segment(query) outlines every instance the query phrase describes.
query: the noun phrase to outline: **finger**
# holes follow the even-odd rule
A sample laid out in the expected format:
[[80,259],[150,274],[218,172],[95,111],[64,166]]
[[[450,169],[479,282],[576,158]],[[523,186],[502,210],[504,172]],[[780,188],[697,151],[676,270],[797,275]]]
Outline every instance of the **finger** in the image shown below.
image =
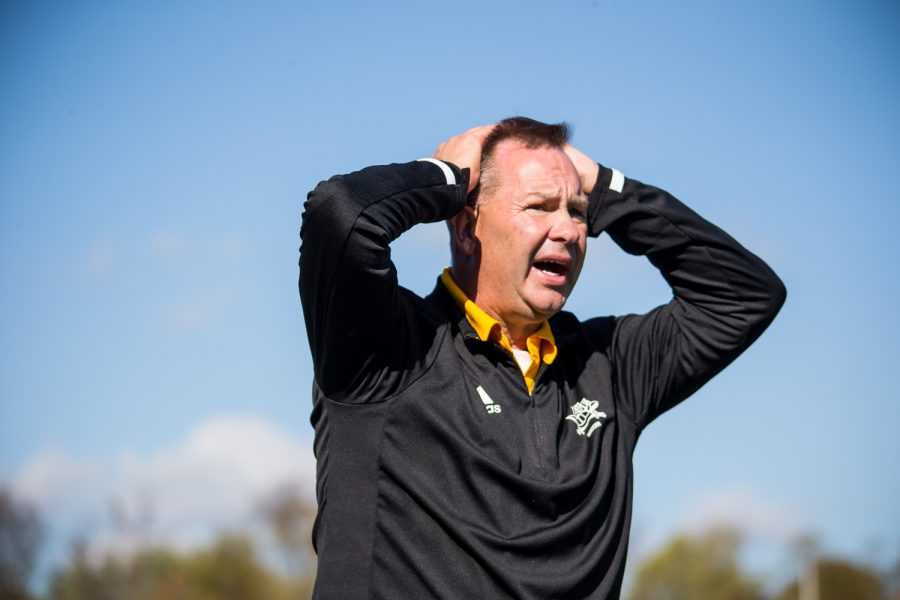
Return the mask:
[[470,133],[474,136],[479,139],[483,142],[490,134],[495,128],[496,124],[481,126],[470,129],[467,133]]

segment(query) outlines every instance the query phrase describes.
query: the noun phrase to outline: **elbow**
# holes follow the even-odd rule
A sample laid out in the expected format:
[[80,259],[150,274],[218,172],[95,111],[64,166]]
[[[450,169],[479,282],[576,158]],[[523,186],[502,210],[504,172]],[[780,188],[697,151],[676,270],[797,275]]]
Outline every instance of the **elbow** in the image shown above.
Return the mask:
[[785,303],[787,296],[787,292],[786,287],[781,279],[773,273],[771,273],[770,280],[767,288],[768,303],[767,301],[766,311],[770,321],[776,316]]
[[335,228],[353,222],[362,209],[359,200],[354,197],[347,188],[344,176],[334,176],[328,180],[319,183],[316,188],[309,192],[303,206],[301,221],[300,236],[302,242],[310,235],[317,235],[321,232],[326,231],[328,235],[333,235]]
[[749,314],[749,339],[754,340],[771,324],[785,303],[787,295],[786,287],[780,278],[770,271],[768,275],[750,304],[752,308]]

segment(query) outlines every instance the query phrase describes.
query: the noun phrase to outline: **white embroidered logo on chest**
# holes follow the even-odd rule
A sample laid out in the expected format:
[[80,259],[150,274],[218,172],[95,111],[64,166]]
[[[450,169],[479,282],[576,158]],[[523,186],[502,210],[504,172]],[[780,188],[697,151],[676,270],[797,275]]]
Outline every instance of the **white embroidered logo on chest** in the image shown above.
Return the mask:
[[596,410],[599,404],[599,401],[591,401],[583,397],[580,401],[571,407],[572,413],[565,419],[573,421],[576,425],[576,432],[580,435],[589,436],[602,425],[601,419],[607,419],[607,413]]
[[482,402],[485,406],[486,410],[489,414],[497,414],[502,412],[501,406],[493,401],[487,393],[482,386],[478,385],[476,390]]

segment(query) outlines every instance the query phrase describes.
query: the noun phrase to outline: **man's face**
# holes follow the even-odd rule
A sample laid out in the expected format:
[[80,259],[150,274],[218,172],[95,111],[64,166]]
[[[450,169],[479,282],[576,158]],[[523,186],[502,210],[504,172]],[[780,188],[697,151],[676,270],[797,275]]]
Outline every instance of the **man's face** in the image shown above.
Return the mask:
[[584,260],[587,232],[587,202],[575,167],[561,149],[549,147],[528,149],[515,140],[505,140],[495,147],[489,187],[483,191],[478,203],[475,234],[480,246],[480,264],[478,269],[475,302],[508,326],[539,323],[559,311],[564,305],[576,282]]

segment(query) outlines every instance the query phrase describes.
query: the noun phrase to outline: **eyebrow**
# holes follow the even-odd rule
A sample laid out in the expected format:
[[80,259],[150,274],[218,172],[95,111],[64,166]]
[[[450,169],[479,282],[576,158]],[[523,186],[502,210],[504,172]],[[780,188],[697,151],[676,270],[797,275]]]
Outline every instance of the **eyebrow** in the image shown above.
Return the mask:
[[[568,205],[586,209],[587,209],[589,202],[588,196],[581,191],[578,194],[566,200]],[[561,197],[555,192],[549,192],[533,191],[526,194],[526,198],[535,198],[543,200],[554,200],[558,201]]]
[[[531,191],[526,194],[526,197],[538,197],[544,199],[555,200],[562,197],[555,191],[546,192],[538,191]],[[587,202],[587,195],[580,189],[579,193],[573,196],[571,200],[577,200]]]
[[581,195],[575,196],[568,200],[567,204],[570,209],[575,209],[587,213],[589,206],[589,201],[587,196],[582,193]]
[[535,190],[536,191],[531,191],[526,194],[526,197],[530,197],[535,196],[544,199],[556,199],[559,197],[555,191],[548,192],[544,192]]

